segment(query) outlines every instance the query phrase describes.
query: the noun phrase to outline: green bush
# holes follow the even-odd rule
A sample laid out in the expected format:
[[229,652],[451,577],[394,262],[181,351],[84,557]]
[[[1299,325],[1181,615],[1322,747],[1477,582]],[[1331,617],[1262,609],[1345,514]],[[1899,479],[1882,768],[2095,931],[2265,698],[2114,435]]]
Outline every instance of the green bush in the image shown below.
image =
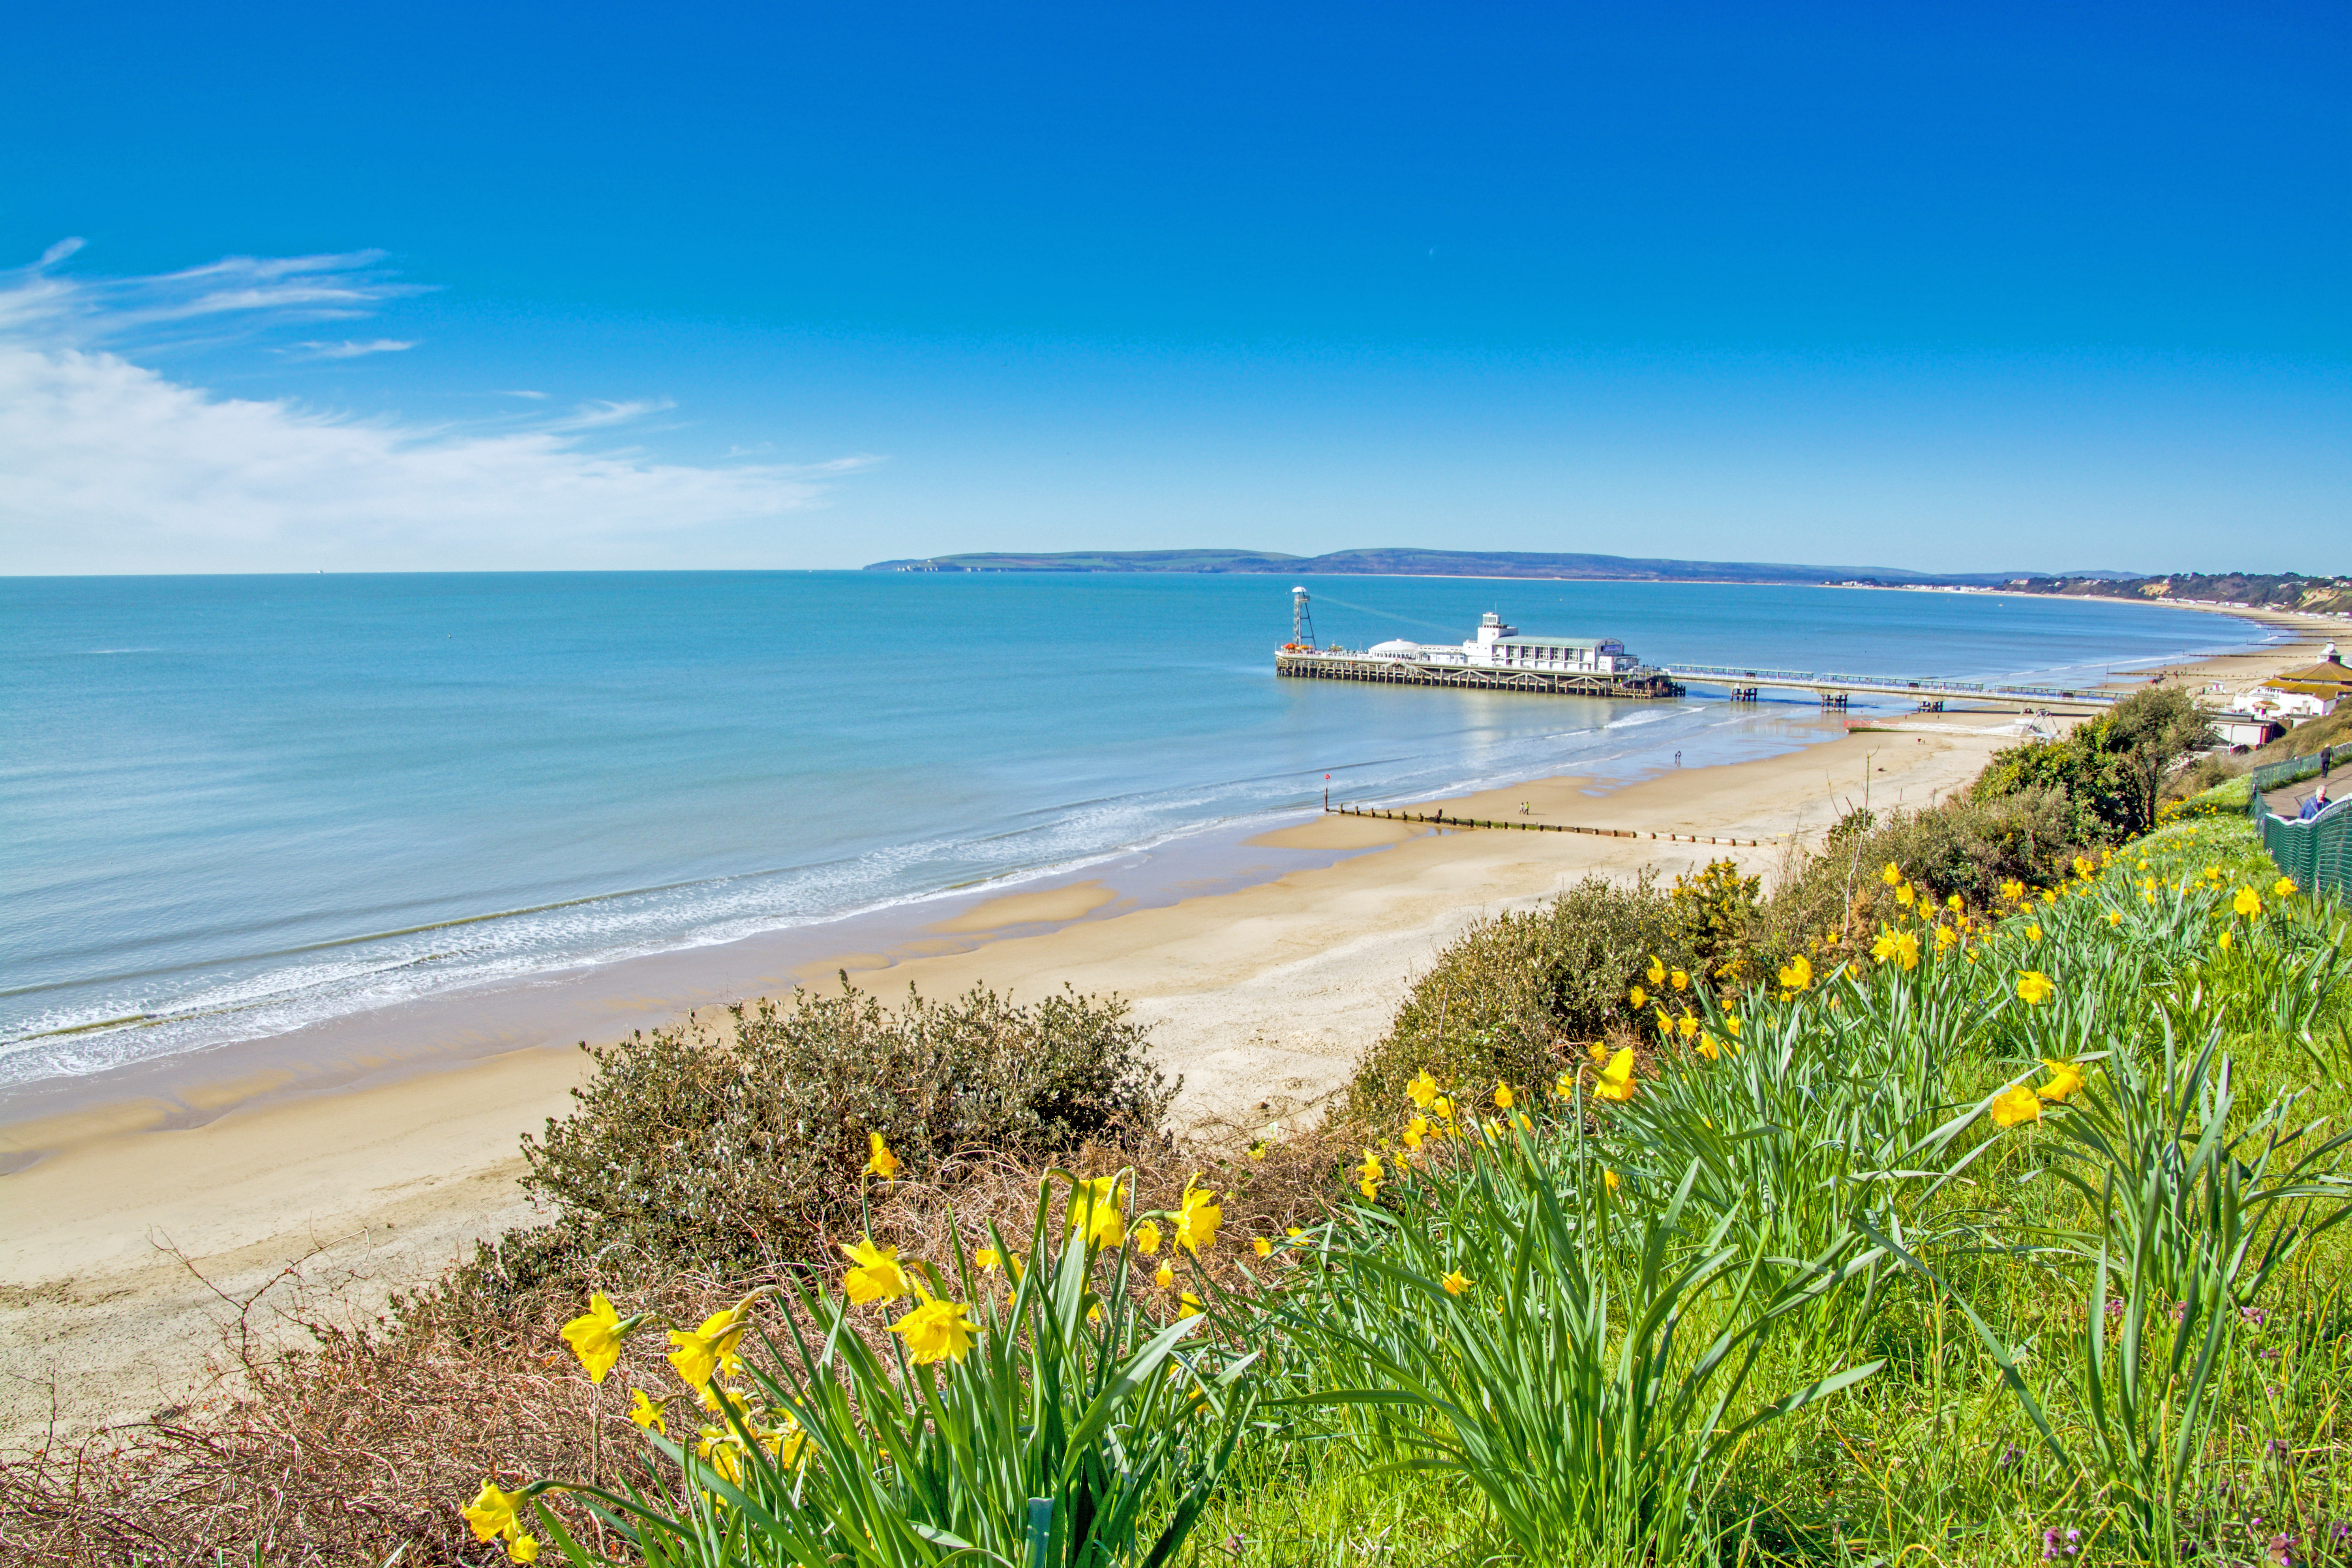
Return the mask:
[[1034,1160],[1093,1142],[1119,1143],[1153,1136],[1177,1089],[1148,1066],[1144,1036],[1122,1000],[1064,994],[1022,1006],[979,986],[952,1004],[929,1001],[913,993],[895,1010],[853,987],[832,998],[795,992],[789,1004],[735,1009],[732,1039],[689,1028],[659,1030],[589,1051],[597,1066],[572,1113],[524,1142],[526,1191],[557,1209],[561,1225],[594,1237],[599,1251],[632,1250],[649,1259],[719,1270],[770,1268],[807,1259],[856,1215],[871,1133],[882,1134],[913,1179],[949,1156],[982,1149]]
[[2039,790],[2062,791],[2074,815],[2071,835],[2083,842],[2112,842],[2147,831],[2155,826],[2165,781],[2182,759],[2214,743],[2214,736],[2189,693],[2180,689],[2148,689],[2136,693],[2100,716],[2079,725],[2063,740],[2031,742],[1996,753],[1973,787],[1976,799],[1984,802]]
[[1387,1036],[1368,1053],[1350,1089],[1349,1110],[1360,1119],[1385,1118],[1413,1075],[1426,1068],[1444,1080],[1465,1084],[1549,1085],[1556,1074],[1557,1042],[1590,1040],[1635,1023],[1627,989],[1655,957],[1670,969],[1700,969],[1687,918],[1646,876],[1630,887],[1591,876],[1539,910],[1483,920],[1448,947],[1401,1007]]

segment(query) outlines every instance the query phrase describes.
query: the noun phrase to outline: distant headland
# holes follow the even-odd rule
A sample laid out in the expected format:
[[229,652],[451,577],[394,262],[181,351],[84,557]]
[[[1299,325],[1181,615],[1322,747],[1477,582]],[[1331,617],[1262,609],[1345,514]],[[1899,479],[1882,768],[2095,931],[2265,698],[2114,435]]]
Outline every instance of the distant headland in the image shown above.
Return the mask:
[[957,573],[1164,573],[1370,575],[1889,586],[1974,589],[2336,613],[2352,612],[2352,577],[2307,576],[2297,574],[2179,574],[2154,577],[2108,569],[2051,575],[2015,572],[1933,574],[1887,567],[1633,558],[1602,554],[1380,548],[1346,550],[1308,557],[1274,552],[1221,549],[1047,552],[983,552],[874,563],[868,572]]

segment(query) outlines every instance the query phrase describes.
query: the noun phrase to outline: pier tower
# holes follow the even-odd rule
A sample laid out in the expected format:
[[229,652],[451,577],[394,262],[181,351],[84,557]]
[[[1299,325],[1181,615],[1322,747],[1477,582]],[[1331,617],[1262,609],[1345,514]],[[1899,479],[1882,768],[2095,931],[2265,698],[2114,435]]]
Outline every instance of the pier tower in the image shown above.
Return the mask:
[[1316,640],[1309,607],[1309,595],[1303,585],[1293,587],[1294,601],[1292,643],[1298,647],[1312,647]]

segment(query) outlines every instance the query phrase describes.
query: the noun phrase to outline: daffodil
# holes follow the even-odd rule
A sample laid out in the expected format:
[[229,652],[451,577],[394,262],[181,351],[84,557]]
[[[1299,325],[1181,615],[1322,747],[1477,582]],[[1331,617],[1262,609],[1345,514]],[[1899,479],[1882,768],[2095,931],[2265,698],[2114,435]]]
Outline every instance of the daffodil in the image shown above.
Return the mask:
[[1382,1163],[1371,1151],[1366,1149],[1359,1171],[1359,1189],[1368,1201],[1378,1198],[1381,1184],[1386,1173]]
[[1620,1189],[1621,1182],[1619,1175],[1612,1170],[1604,1168],[1602,1173],[1605,1188],[1612,1194]]
[[2273,884],[2272,894],[2274,899],[2284,900],[2294,895],[2297,889],[2296,884],[2291,878],[2283,876]]
[[1694,1047],[1704,1058],[1712,1061],[1718,1060],[1721,1053],[1721,1045],[1710,1032],[1701,1032]]
[[508,1545],[507,1550],[510,1562],[520,1564],[530,1564],[535,1563],[540,1553],[540,1545],[535,1537],[529,1534],[518,1534]]
[[1655,1023],[1657,1030],[1662,1038],[1669,1039],[1673,1037],[1675,1027],[1674,1018],[1662,1007],[1655,1012]]
[[2218,947],[2224,952],[2230,951],[2233,945],[2231,931],[2224,930],[2220,934],[2218,938]]
[[1472,1283],[1470,1279],[1457,1269],[1450,1271],[1441,1279],[1441,1284],[1449,1295],[1460,1296],[1469,1289]]
[[2042,1113],[2042,1100],[2032,1089],[2020,1085],[2004,1091],[1991,1101],[1990,1116],[1996,1124],[2004,1129],[2012,1128],[2024,1122],[2038,1120]]
[[1630,1047],[1617,1050],[1600,1074],[1596,1092],[1602,1098],[1621,1102],[1631,1100],[1635,1091],[1633,1067],[1634,1053]]
[[1180,1296],[1179,1302],[1180,1309],[1187,1315],[1202,1315],[1205,1311],[1205,1306],[1202,1300],[1193,1292],[1186,1291]]
[[1417,1152],[1431,1130],[1430,1125],[1423,1117],[1415,1116],[1409,1121],[1402,1133],[1402,1141],[1409,1150]]
[[1632,987],[1628,994],[1628,999],[1632,1009],[1637,1012],[1645,1006],[1649,994],[1638,984]]
[[1171,1288],[1175,1280],[1175,1274],[1171,1265],[1163,1262],[1154,1274],[1154,1283],[1163,1290]]
[[1440,1119],[1449,1123],[1454,1120],[1455,1113],[1455,1107],[1449,1097],[1440,1095],[1432,1101],[1430,1108]]
[[1725,1019],[1725,1026],[1727,1033],[1735,1041],[1740,1037],[1742,1027],[1741,1019],[1737,1016],[1727,1016]]
[[1135,1226],[1129,1234],[1138,1252],[1145,1256],[1157,1255],[1162,1236],[1155,1220],[1146,1219]]
[[1123,1244],[1126,1235],[1124,1216],[1119,1200],[1119,1177],[1118,1173],[1076,1184],[1071,1191],[1066,1222],[1072,1234],[1083,1233],[1089,1247],[1116,1248]]
[[1896,888],[1895,893],[1897,903],[1908,909],[1914,904],[1917,895],[1912,885],[1906,881]]
[[2250,920],[2260,916],[2263,911],[2263,903],[2260,896],[2252,887],[2243,887],[2239,889],[2232,901],[2232,909],[2237,915]]
[[1263,1237],[1253,1238],[1252,1248],[1255,1255],[1262,1259],[1271,1255],[1273,1247],[1270,1240]]
[[2085,857],[2078,855],[2073,859],[2073,868],[2077,877],[2085,881],[2091,880],[2095,874],[2095,868],[2091,861]]
[[1493,1100],[1496,1108],[1507,1110],[1513,1105],[1513,1094],[1507,1083],[1498,1082],[1494,1091]]
[[1563,1100],[1572,1099],[1575,1091],[1575,1075],[1564,1070],[1557,1077],[1553,1089],[1554,1097]]
[[910,1293],[909,1279],[897,1260],[896,1247],[878,1247],[868,1236],[854,1246],[842,1246],[842,1250],[855,1266],[845,1273],[844,1288],[850,1300],[857,1304],[895,1300]]
[[560,1331],[595,1383],[600,1384],[620,1357],[624,1340],[638,1320],[633,1319],[625,1323],[604,1292],[592,1293],[588,1312],[567,1322]]
[[642,1428],[658,1434],[666,1434],[666,1424],[661,1408],[651,1400],[642,1388],[634,1391],[632,1406],[629,1415],[631,1421]]
[[1661,959],[1654,955],[1645,972],[1646,977],[1653,987],[1663,984],[1666,981],[1666,969]]
[[995,1272],[1003,1266],[1003,1258],[999,1250],[992,1247],[982,1247],[975,1252],[973,1260],[976,1266],[984,1272]]
[[1959,941],[1959,934],[1953,927],[1939,924],[1935,927],[1937,949],[1939,954]]
[[1188,1180],[1176,1220],[1176,1239],[1179,1246],[1197,1257],[1202,1247],[1213,1244],[1222,1221],[1222,1212],[1213,1191],[1194,1188],[1195,1177]]
[[2021,901],[2024,897],[2024,888],[2022,883],[2015,879],[2010,879],[2002,881],[2000,887],[2000,892],[2002,899],[2011,901]]
[[1689,984],[1689,977],[1686,972],[1678,968],[1671,972],[1668,982],[1675,991],[1680,992],[1687,990]]
[[862,1172],[863,1175],[877,1176],[887,1182],[894,1179],[900,1163],[878,1131],[869,1131],[869,1157]]
[[511,1540],[520,1532],[516,1509],[527,1500],[526,1492],[507,1493],[498,1489],[493,1481],[486,1479],[477,1498],[461,1510],[478,1542],[502,1536]]
[[705,1388],[722,1363],[733,1360],[737,1344],[749,1325],[731,1309],[709,1315],[697,1331],[671,1330],[668,1336],[674,1348],[667,1357],[683,1382],[698,1390]]
[[1407,1085],[1407,1093],[1416,1106],[1425,1110],[1439,1095],[1439,1088],[1430,1073],[1424,1068]]
[[890,1325],[890,1331],[905,1339],[910,1361],[917,1365],[930,1364],[944,1360],[960,1362],[968,1352],[977,1330],[966,1316],[968,1309],[963,1303],[934,1299],[918,1283],[916,1290],[919,1304]]
[[2112,927],[2119,926],[2122,922],[2123,917],[2120,911],[2110,910],[2105,916],[2108,924]]
[[1888,888],[1896,888],[1904,882],[1903,875],[1895,863],[1889,861],[1881,872],[1881,879]]
[[781,1467],[788,1468],[796,1464],[807,1443],[807,1435],[795,1417],[786,1413],[781,1426],[757,1430],[756,1436],[761,1445]]
[[2029,1005],[2038,1005],[2049,1000],[2055,993],[2055,985],[2046,974],[2039,971],[2028,971],[2021,974],[2017,983],[2017,992],[2021,999]]
[[1956,913],[1962,910],[1965,907],[1963,896],[1956,892],[1948,896],[1947,904],[1948,908]]
[[1788,992],[1800,992],[1810,988],[1813,982],[1813,970],[1807,956],[1801,953],[1777,971],[1777,977],[1780,985]]
[[2079,1066],[2071,1060],[2042,1058],[2042,1065],[2051,1072],[2049,1082],[2033,1087],[2035,1094],[2043,1100],[2063,1103],[2082,1088],[2086,1079]]

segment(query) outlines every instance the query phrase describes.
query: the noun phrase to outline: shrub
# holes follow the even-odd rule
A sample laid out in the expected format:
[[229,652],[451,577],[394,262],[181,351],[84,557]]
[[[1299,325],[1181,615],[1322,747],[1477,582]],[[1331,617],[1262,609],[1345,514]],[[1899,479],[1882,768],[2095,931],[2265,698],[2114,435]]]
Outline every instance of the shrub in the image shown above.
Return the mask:
[[1635,1022],[1626,990],[1655,956],[1669,969],[1696,970],[1699,958],[1674,904],[1646,876],[1630,887],[1590,877],[1538,910],[1497,916],[1477,923],[1448,947],[1403,1003],[1386,1037],[1369,1052],[1349,1090],[1349,1110],[1362,1120],[1384,1117],[1413,1075],[1426,1068],[1452,1082],[1528,1086],[1550,1083],[1558,1041],[1591,1039]]
[[1777,889],[1760,921],[1772,944],[1793,950],[1823,932],[1865,935],[1892,912],[1893,894],[1877,875],[1883,866],[1895,863],[1921,893],[1939,902],[1957,892],[1971,908],[1990,909],[2006,879],[2038,887],[2058,879],[2080,844],[2072,835],[2073,816],[2067,797],[2056,789],[2039,787],[1987,799],[1949,801],[1914,812],[1894,812],[1883,824],[1864,828],[1841,822],[1822,852],[1808,860]]
[[1153,1136],[1175,1090],[1146,1060],[1144,1034],[1121,1000],[1065,993],[1025,1006],[978,987],[952,1004],[929,1001],[913,993],[896,1011],[853,987],[832,998],[796,992],[788,1005],[737,1008],[731,1041],[698,1029],[659,1030],[589,1051],[597,1066],[572,1113],[524,1142],[526,1191],[556,1206],[561,1225],[593,1237],[600,1251],[634,1250],[649,1259],[710,1268],[764,1268],[807,1259],[856,1215],[872,1133],[884,1137],[914,1178],[959,1152],[984,1150],[1034,1158],[1094,1142],[1120,1143]]
[[2062,790],[2074,813],[2073,837],[2085,842],[2110,842],[2145,832],[2154,826],[2164,781],[2183,757],[2213,744],[2213,734],[2190,695],[2179,688],[2140,690],[2059,741],[2033,742],[1996,753],[1973,787],[1976,799],[1986,802],[2036,790]]

